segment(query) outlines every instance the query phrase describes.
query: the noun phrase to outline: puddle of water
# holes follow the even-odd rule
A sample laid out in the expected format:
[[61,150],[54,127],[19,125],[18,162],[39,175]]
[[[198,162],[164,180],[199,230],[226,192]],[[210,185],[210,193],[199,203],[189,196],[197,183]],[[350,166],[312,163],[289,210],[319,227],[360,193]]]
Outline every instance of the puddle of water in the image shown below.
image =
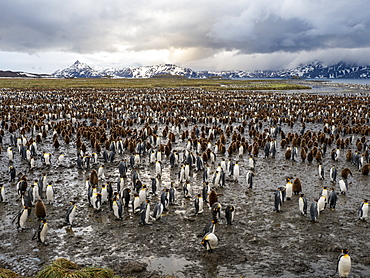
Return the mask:
[[183,272],[186,268],[190,268],[196,266],[196,263],[189,261],[184,258],[178,257],[174,255],[170,255],[169,257],[159,257],[151,256],[142,261],[143,263],[147,263],[148,264],[147,269],[149,271],[158,271],[165,275],[175,276],[179,278],[184,277],[186,277]]

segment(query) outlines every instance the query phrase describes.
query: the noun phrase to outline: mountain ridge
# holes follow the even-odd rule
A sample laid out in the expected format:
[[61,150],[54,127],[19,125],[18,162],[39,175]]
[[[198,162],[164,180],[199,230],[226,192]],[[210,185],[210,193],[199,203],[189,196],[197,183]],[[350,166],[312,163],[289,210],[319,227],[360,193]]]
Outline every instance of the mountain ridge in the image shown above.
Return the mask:
[[279,70],[265,70],[245,71],[241,70],[219,71],[210,71],[206,70],[200,71],[195,71],[190,68],[181,67],[174,64],[162,64],[150,66],[129,67],[119,68],[108,68],[98,69],[80,61],[76,60],[72,65],[66,68],[57,70],[51,74],[38,74],[22,72],[4,71],[0,71],[0,77],[7,77],[40,78],[46,77],[57,78],[149,78],[162,75],[169,75],[182,76],[185,78],[199,78],[197,79],[216,77],[237,79],[238,78],[290,78],[313,79],[321,78],[336,79],[370,79],[370,66],[351,64],[340,62],[336,64],[326,65],[320,61],[316,61],[306,64],[302,64],[295,68]]
[[58,70],[50,75],[54,77],[65,78],[100,78],[104,77],[115,78],[150,78],[154,76],[166,74],[167,75],[177,75],[189,78],[206,78],[218,76],[224,78],[299,78],[312,79],[323,78],[327,78],[331,79],[335,78],[364,79],[370,78],[370,66],[363,65],[349,64],[342,62],[327,66],[318,60],[307,64],[301,65],[292,69],[274,70],[267,70],[245,71],[241,70],[223,71],[195,71],[189,68],[185,68],[172,64],[162,64],[151,66],[129,67],[119,69],[113,68],[107,68],[100,70],[95,69],[88,65],[77,60],[74,64],[67,68]]

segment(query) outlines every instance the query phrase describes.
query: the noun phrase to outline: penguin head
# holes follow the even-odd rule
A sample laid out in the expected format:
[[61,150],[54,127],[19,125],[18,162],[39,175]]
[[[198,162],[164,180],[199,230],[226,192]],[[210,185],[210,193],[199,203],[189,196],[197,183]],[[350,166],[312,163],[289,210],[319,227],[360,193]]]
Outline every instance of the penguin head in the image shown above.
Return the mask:
[[342,249],[342,253],[344,254],[348,254],[349,252],[349,250],[347,249]]

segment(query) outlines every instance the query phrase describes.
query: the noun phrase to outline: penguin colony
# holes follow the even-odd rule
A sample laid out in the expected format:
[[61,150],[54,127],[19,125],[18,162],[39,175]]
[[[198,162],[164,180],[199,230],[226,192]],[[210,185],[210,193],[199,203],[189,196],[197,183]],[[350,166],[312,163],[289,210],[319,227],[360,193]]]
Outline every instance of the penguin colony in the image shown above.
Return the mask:
[[[357,179],[367,179],[370,164],[369,143],[369,94],[323,95],[249,92],[245,91],[222,91],[215,93],[191,89],[113,89],[108,92],[95,90],[89,91],[1,91],[0,130],[0,143],[3,151],[0,156],[3,167],[0,199],[3,221],[10,214],[15,229],[21,234],[34,233],[30,237],[45,245],[59,243],[55,230],[67,228],[73,230],[104,214],[111,224],[110,228],[124,233],[127,225],[137,225],[143,232],[165,224],[171,231],[171,222],[176,217],[197,224],[197,230],[188,231],[186,223],[179,232],[198,237],[194,250],[203,246],[209,253],[227,252],[230,242],[226,234],[240,234],[240,223],[247,223],[250,212],[240,210],[243,201],[252,203],[263,194],[265,210],[278,219],[282,215],[294,217],[301,214],[304,225],[319,225],[325,223],[325,217],[340,217],[341,211],[356,189]],[[368,198],[364,196],[356,200],[357,206],[349,209],[353,212],[353,223],[361,225],[368,218]],[[343,277],[348,274],[350,267],[349,255],[344,252],[338,260],[338,273]],[[309,169],[298,176],[288,166],[294,164]],[[54,215],[56,210],[63,210],[63,219],[55,219]],[[284,164],[278,175],[270,173],[274,167],[279,169],[280,164]],[[57,173],[66,173],[70,178],[62,181]],[[261,183],[266,173],[272,175],[267,178],[269,184]],[[307,176],[316,182],[308,185]],[[250,241],[259,242],[256,234]],[[232,190],[237,190],[235,196],[228,194]],[[315,195],[305,193],[317,190]],[[253,215],[260,219],[264,215]],[[337,165],[346,165],[339,169]]]

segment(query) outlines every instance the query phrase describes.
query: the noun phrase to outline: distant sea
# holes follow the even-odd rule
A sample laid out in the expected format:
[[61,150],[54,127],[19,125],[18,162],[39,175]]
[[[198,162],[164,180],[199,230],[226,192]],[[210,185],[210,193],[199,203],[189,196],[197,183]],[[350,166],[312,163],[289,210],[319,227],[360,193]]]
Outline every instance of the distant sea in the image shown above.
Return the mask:
[[321,79],[317,78],[319,79],[305,79],[308,81],[321,81],[335,83],[355,84],[364,85],[370,85],[370,79]]

